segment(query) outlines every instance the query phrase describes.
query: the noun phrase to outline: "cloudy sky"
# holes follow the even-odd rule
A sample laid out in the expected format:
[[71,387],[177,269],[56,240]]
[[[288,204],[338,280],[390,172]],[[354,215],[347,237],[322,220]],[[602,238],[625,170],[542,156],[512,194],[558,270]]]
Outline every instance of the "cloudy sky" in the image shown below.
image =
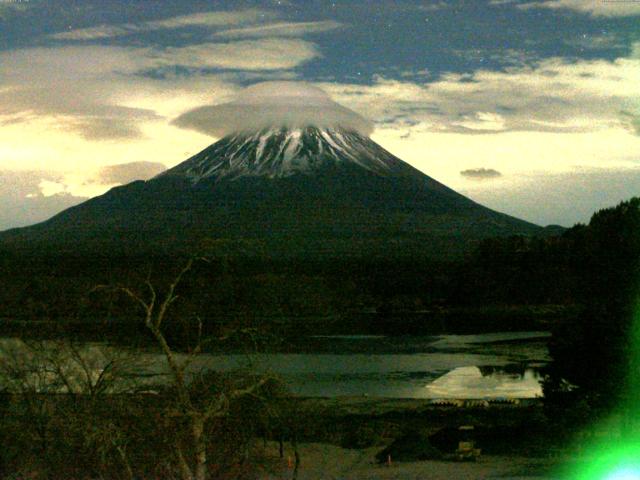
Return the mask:
[[640,193],[640,0],[433,0],[298,0],[229,1],[91,0],[0,0],[0,229],[31,224],[119,184],[154,175],[208,146],[217,137],[191,129],[175,119],[205,106],[231,102],[242,88],[267,80],[303,80],[324,89],[337,102],[374,122],[373,139],[396,155],[440,181],[490,207],[539,224],[586,222],[593,211]]

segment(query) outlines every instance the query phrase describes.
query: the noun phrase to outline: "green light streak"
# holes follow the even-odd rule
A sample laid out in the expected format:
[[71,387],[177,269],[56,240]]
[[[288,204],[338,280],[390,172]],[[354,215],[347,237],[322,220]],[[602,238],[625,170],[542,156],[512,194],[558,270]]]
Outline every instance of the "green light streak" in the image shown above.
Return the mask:
[[571,476],[577,480],[640,480],[640,443],[638,444],[613,446],[608,448],[597,451],[593,454],[594,459],[587,464],[583,470],[577,472],[577,475]]
[[586,464],[567,478],[578,480],[640,480],[640,433],[638,429],[640,417],[640,302],[636,302],[636,308],[629,333],[628,354],[629,362],[626,380],[624,400],[617,413],[620,419],[620,434],[615,439],[609,427],[609,435],[604,439],[594,442],[586,448]]

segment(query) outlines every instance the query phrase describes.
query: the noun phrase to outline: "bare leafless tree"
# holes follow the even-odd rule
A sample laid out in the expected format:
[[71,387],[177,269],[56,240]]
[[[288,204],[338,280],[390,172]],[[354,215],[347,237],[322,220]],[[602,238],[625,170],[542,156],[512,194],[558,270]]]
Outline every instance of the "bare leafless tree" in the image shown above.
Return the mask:
[[107,470],[112,455],[116,456],[125,472],[125,478],[132,480],[134,476],[126,448],[126,438],[116,425],[99,413],[106,394],[119,394],[132,392],[134,387],[131,373],[139,368],[139,362],[126,352],[101,345],[80,346],[69,340],[29,341],[13,340],[4,340],[0,346],[0,384],[28,423],[17,429],[22,437],[27,436],[26,443],[37,447],[38,456],[51,470],[51,451],[59,442],[60,426],[67,434],[73,431],[87,448],[95,453],[93,463]]
[[198,316],[194,320],[197,326],[197,339],[186,355],[178,355],[168,342],[164,329],[170,307],[179,298],[176,290],[187,274],[192,270],[197,259],[190,258],[170,282],[164,293],[160,293],[148,277],[145,283],[146,294],[139,293],[128,287],[122,286],[99,286],[98,289],[107,289],[123,293],[140,306],[144,315],[143,320],[144,324],[160,348],[171,376],[171,386],[174,393],[174,408],[163,413],[167,417],[179,416],[186,424],[187,436],[192,448],[185,448],[177,435],[175,445],[179,470],[182,480],[204,480],[208,479],[207,454],[208,439],[206,433],[207,425],[213,420],[227,415],[234,400],[250,395],[257,395],[263,386],[274,379],[272,375],[249,376],[245,381],[230,388],[218,390],[214,393],[209,392],[208,398],[196,398],[187,378],[189,368],[195,359],[202,351],[205,340],[203,336],[203,322]]

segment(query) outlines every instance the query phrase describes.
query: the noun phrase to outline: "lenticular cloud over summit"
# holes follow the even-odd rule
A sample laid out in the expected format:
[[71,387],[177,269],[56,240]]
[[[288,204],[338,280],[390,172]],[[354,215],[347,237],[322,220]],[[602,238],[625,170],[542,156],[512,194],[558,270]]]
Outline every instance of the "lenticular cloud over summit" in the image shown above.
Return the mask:
[[311,126],[322,128],[337,128],[355,131],[367,137],[373,130],[372,123],[355,112],[336,103],[322,90],[304,82],[280,82],[266,82],[253,85],[243,90],[234,101],[223,104],[199,107],[180,116],[172,122],[177,126],[186,128],[217,137],[222,137],[234,132],[254,131],[272,127],[301,128]]

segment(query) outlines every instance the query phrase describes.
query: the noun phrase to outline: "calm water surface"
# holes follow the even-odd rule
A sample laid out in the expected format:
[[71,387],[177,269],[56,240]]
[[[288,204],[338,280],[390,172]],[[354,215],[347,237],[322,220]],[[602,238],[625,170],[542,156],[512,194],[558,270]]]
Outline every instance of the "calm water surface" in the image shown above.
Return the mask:
[[[395,398],[531,398],[542,395],[538,370],[549,360],[546,342],[549,336],[548,332],[505,332],[473,335],[447,335],[420,337],[340,336],[314,337],[304,344],[311,344],[310,353],[270,353],[247,355],[234,354],[202,355],[192,364],[193,371],[212,370],[227,372],[242,368],[263,372],[273,372],[281,377],[293,393],[304,396],[363,396]],[[147,352],[136,355],[140,361],[137,372],[146,383],[162,382],[167,374],[163,358],[156,353]],[[86,344],[81,347],[95,359],[95,368],[99,369],[100,359],[111,355],[116,348],[98,344]],[[5,355],[19,347],[21,341],[14,339],[1,339],[0,353]]]
[[[217,370],[228,371],[243,365],[279,374],[294,393],[305,396],[375,396],[395,398],[533,398],[542,395],[538,369],[549,360],[546,342],[549,336],[548,332],[518,332],[471,335],[447,335],[428,337],[388,337],[352,336],[314,337],[322,342],[315,347],[323,353],[287,354],[264,354],[245,357],[238,355],[216,356],[210,358]],[[347,353],[334,353],[336,349]]]

